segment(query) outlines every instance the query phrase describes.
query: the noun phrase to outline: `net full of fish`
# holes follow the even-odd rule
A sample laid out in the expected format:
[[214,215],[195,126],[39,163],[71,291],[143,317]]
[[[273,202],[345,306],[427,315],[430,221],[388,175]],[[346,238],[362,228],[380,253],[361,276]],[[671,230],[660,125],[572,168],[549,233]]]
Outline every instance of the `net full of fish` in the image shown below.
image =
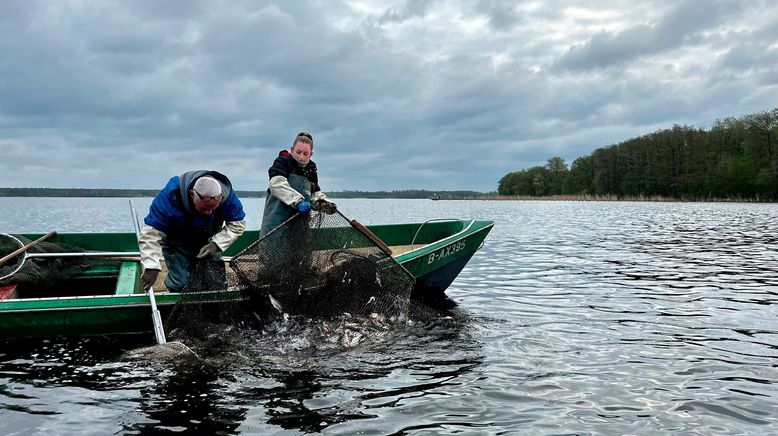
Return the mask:
[[385,253],[341,215],[330,215],[313,212],[306,215],[298,215],[254,242],[235,256],[226,264],[221,261],[199,261],[171,314],[165,319],[166,330],[174,330],[192,336],[202,336],[210,324],[260,330],[284,315],[321,321],[314,338],[316,343],[336,343],[347,347],[354,346],[372,334],[407,320],[414,277],[393,258]]

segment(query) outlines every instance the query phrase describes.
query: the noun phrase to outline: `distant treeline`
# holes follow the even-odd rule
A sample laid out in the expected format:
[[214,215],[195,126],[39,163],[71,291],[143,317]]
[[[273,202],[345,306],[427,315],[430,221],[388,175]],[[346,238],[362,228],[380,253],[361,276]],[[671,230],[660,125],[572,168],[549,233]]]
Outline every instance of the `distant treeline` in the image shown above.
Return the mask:
[[92,189],[70,188],[0,188],[0,197],[144,197],[155,196],[160,190],[122,189]]
[[[130,189],[93,189],[71,188],[0,188],[0,197],[155,197],[160,190]],[[334,198],[390,198],[415,199],[436,198],[443,199],[476,198],[485,194],[473,191],[439,191],[417,190],[397,190],[395,191],[351,191],[327,192],[328,196]],[[267,191],[236,191],[239,198],[264,198]]]
[[[159,189],[154,190],[148,189],[101,189],[79,188],[0,188],[0,197],[154,197],[159,193]],[[247,191],[236,191],[238,196],[243,198],[256,197],[264,197],[265,192]]]
[[397,190],[393,191],[349,191],[327,192],[327,196],[335,198],[386,198],[409,199],[427,199],[431,198],[442,199],[458,199],[468,197],[476,197],[483,196],[484,193],[473,191],[439,191],[417,190]]
[[778,108],[770,111],[716,121],[710,130],[678,125],[596,150],[590,155],[577,158],[570,167],[559,157],[551,157],[545,166],[538,166],[507,174],[499,181],[498,194],[508,196],[553,196],[557,195],[604,196],[643,198],[658,197],[693,200],[710,199],[739,199],[765,201],[778,201]]

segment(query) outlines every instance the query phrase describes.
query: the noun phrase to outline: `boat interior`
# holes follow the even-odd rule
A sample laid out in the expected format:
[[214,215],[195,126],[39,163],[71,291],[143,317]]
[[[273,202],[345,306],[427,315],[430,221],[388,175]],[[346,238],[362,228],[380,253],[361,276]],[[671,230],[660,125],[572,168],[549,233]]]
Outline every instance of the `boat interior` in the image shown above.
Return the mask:
[[[138,283],[142,272],[135,235],[131,233],[71,233],[69,234],[57,234],[51,241],[78,247],[88,251],[120,252],[127,255],[102,258],[86,258],[81,261],[83,267],[66,279],[57,282],[50,286],[32,286],[14,283],[12,278],[4,280],[0,286],[0,301],[19,299],[143,294]],[[421,252],[426,247],[466,231],[474,222],[470,220],[431,220],[423,223],[370,226],[370,230],[390,248],[392,255],[400,261]],[[226,260],[259,238],[256,230],[246,232],[225,254]],[[154,288],[155,292],[167,292],[164,283],[166,269],[163,261],[163,272],[159,275]],[[38,238],[39,234],[21,235],[31,239]],[[26,262],[37,261],[28,258]]]

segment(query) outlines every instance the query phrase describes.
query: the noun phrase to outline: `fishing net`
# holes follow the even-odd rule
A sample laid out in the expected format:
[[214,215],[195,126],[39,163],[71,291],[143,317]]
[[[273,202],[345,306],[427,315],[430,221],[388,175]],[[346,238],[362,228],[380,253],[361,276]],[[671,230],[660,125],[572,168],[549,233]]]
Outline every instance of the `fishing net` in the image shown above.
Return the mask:
[[[19,290],[35,290],[41,292],[49,290],[54,290],[60,285],[68,281],[81,271],[91,268],[84,258],[74,257],[35,257],[39,255],[57,253],[79,253],[85,250],[61,244],[42,241],[31,247],[24,253],[20,253],[0,266],[0,285],[16,284]],[[4,257],[25,245],[32,241],[22,236],[14,235],[0,234],[0,258]]]
[[170,332],[169,337],[203,338],[213,334],[221,336],[224,327],[246,326],[259,325],[267,315],[264,306],[250,307],[250,303],[238,289],[233,280],[228,281],[224,261],[218,260],[198,260],[192,264],[189,281],[181,291],[179,299],[164,322],[165,330]]
[[296,215],[252,244],[230,259],[225,269],[224,262],[202,261],[195,264],[189,280],[166,323],[168,328],[186,329],[188,333],[208,334],[207,323],[262,326],[281,314],[312,318],[333,319],[345,316],[368,317],[380,315],[383,319],[398,321],[407,319],[411,293],[415,280],[412,275],[341,214],[326,214],[314,212],[306,215]]

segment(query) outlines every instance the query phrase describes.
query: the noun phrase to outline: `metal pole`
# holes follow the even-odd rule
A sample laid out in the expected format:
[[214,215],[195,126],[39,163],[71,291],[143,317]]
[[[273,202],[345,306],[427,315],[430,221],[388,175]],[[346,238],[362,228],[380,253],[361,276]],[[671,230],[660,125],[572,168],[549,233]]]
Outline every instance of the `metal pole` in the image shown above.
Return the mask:
[[[158,344],[164,344],[167,342],[165,336],[160,314],[157,307],[153,289],[153,286],[149,288],[148,293],[152,311],[152,320],[153,320],[155,336]],[[129,200],[130,207],[133,217],[133,221],[137,239],[140,244],[140,226],[137,213],[132,200]]]

